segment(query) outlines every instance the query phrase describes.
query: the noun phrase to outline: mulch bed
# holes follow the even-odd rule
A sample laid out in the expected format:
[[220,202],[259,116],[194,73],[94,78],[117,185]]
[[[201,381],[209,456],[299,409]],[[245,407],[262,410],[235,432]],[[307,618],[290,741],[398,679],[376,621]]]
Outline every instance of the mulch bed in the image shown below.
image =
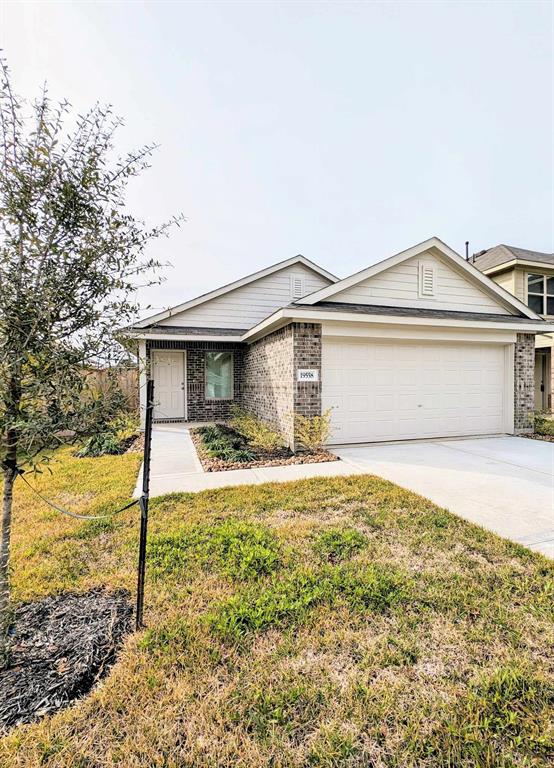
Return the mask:
[[140,433],[140,434],[131,438],[129,444],[124,452],[125,453],[143,453],[144,447],[144,433]]
[[542,434],[535,433],[531,434],[524,434],[520,436],[530,439],[545,441],[550,442],[554,442],[554,435],[548,435]]
[[303,453],[293,454],[289,449],[282,449],[271,453],[263,454],[259,451],[256,460],[240,462],[232,462],[210,456],[207,452],[201,436],[196,429],[191,429],[190,433],[197,452],[198,457],[205,472],[212,472],[243,469],[290,465],[296,465],[334,461],[338,461],[339,457],[327,451],[321,451],[317,453]]
[[108,592],[102,589],[95,589],[83,594],[66,593],[20,605],[16,610],[13,624],[8,637],[7,664],[0,673],[0,733],[18,724],[35,721],[42,716],[56,712],[88,692],[109,670],[126,635],[131,631],[133,608],[126,590]]

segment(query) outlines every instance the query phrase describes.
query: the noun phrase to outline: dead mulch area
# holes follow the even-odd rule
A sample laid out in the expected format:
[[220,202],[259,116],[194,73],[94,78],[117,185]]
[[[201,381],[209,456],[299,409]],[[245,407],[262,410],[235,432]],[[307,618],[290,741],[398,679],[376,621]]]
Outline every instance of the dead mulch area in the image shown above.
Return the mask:
[[109,670],[126,635],[131,631],[133,610],[127,590],[110,591],[95,589],[83,594],[66,593],[21,605],[16,609],[13,623],[8,636],[7,663],[0,673],[0,733],[18,724],[35,721],[42,716],[56,712],[88,692]]
[[279,466],[338,461],[339,457],[325,450],[315,453],[293,453],[288,449],[283,449],[268,453],[258,452],[255,460],[239,462],[226,460],[210,456],[207,451],[201,436],[195,429],[191,429],[190,434],[199,459],[204,471],[210,472]]

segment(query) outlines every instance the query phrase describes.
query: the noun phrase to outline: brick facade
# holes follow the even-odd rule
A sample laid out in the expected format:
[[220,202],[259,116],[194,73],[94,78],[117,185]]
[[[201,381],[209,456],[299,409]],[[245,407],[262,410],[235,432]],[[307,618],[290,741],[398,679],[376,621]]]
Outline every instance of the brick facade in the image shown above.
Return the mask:
[[[147,361],[153,349],[187,350],[187,412],[189,421],[225,420],[229,418],[233,404],[240,405],[271,424],[284,435],[287,444],[294,448],[294,412],[310,417],[321,414],[321,366],[322,344],[321,325],[314,323],[292,323],[248,345],[231,342],[191,341],[148,341],[146,347]],[[535,344],[534,334],[519,333],[514,349],[514,433],[531,432],[533,428]],[[227,400],[205,400],[205,354],[207,350],[214,351],[232,350],[234,354],[234,398]],[[319,382],[297,382],[297,371],[302,368],[319,370]]]
[[514,356],[514,433],[519,434],[533,431],[534,395],[535,339],[533,334],[518,333],[515,345]]
[[[203,421],[224,420],[230,417],[233,404],[242,404],[243,390],[243,367],[246,345],[229,342],[162,340],[147,341],[146,349],[147,363],[149,363],[151,351],[157,349],[186,350],[186,369],[187,415],[189,421]],[[233,351],[233,398],[222,400],[205,400],[205,351],[226,351]]]
[[[294,403],[294,412],[309,417],[321,415],[321,385],[322,373],[321,369],[322,349],[322,342],[321,325],[313,323],[294,323],[294,352],[293,375]],[[315,369],[319,371],[319,380],[315,382],[298,382],[296,374],[298,369]]]
[[243,406],[259,417],[269,422],[284,435],[288,445],[294,447],[294,430],[293,413],[299,413],[308,416],[321,415],[321,382],[296,382],[298,368],[308,368],[317,369],[321,381],[321,325],[312,323],[292,323],[251,344],[246,352],[244,366]]
[[294,397],[293,390],[294,333],[292,323],[252,343],[247,349],[244,362],[243,405],[248,410],[271,424],[283,434],[288,444],[292,444],[294,440],[292,418]]

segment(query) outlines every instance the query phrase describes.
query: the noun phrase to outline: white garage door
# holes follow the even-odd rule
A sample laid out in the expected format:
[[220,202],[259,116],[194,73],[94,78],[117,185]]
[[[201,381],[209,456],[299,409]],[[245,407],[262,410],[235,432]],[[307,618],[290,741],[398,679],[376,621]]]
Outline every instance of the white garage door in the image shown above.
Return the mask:
[[380,342],[324,338],[322,364],[322,409],[332,408],[332,443],[365,442],[465,435],[496,434],[504,431],[505,365],[504,345],[495,345]]

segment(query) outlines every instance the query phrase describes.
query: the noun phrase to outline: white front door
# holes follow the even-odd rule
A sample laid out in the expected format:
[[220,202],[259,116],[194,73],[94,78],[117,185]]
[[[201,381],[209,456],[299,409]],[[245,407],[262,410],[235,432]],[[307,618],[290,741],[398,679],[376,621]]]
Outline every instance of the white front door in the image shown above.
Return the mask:
[[322,354],[322,410],[331,409],[332,443],[366,442],[499,433],[506,431],[505,410],[507,383],[504,346],[471,344],[382,342],[324,338]]
[[185,368],[184,361],[186,353],[181,351],[169,351],[157,350],[152,352],[152,367],[154,383],[154,419],[173,419],[185,417],[185,386]]

